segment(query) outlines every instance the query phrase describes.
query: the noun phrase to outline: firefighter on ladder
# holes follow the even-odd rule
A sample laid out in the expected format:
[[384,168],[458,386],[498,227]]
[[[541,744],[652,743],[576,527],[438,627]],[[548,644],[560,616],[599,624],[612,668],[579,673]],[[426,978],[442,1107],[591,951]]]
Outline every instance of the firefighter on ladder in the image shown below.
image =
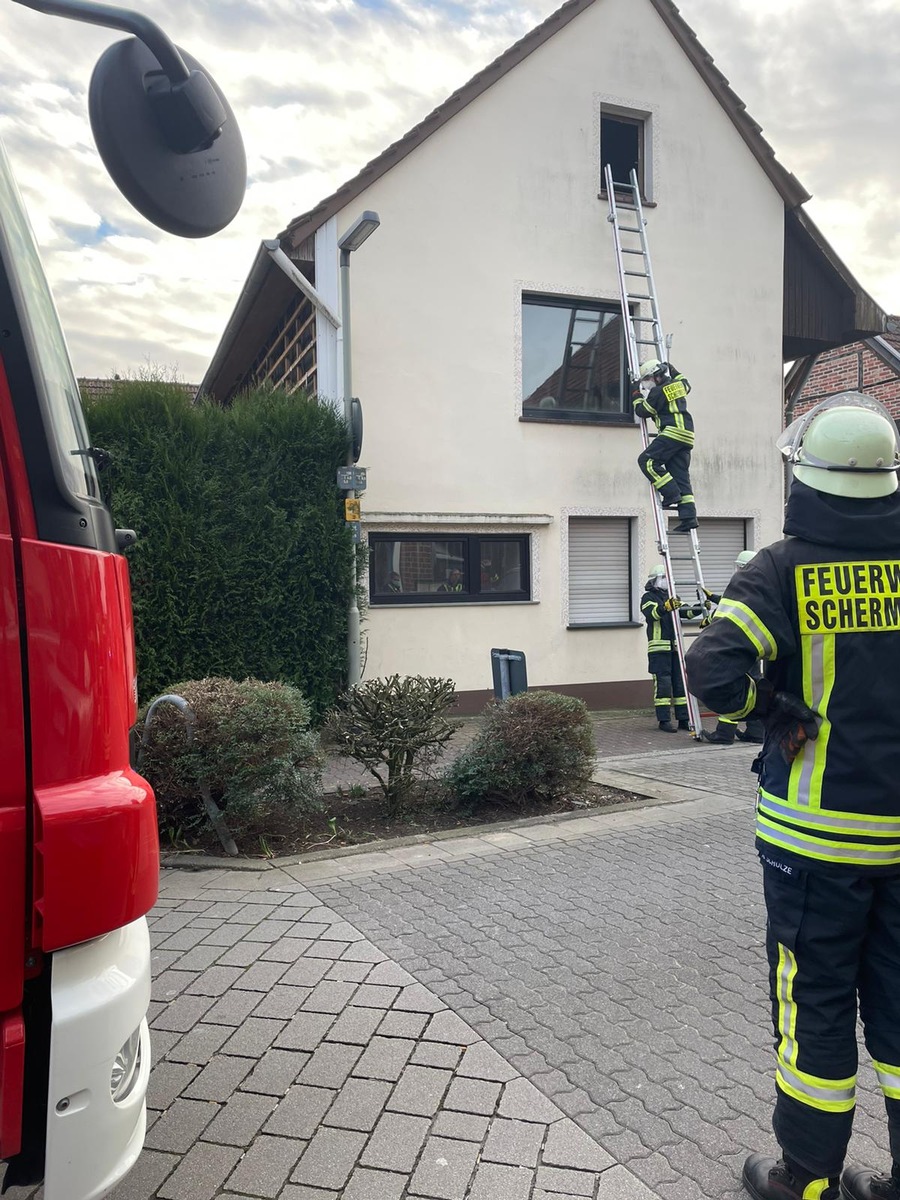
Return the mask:
[[[648,644],[648,670],[654,681],[654,708],[659,730],[672,733],[690,729],[686,692],[675,637],[674,621],[680,618],[675,614],[684,606],[679,597],[669,595],[664,563],[658,563],[651,570],[641,602],[641,611],[645,621]],[[685,609],[685,615],[694,617],[702,610],[698,608]],[[672,721],[670,711],[673,707],[677,725]]]
[[698,527],[695,504],[690,477],[691,452],[694,444],[694,422],[687,409],[686,398],[691,389],[689,381],[670,364],[653,359],[641,364],[639,378],[633,387],[632,398],[636,415],[643,419],[653,419],[658,432],[638,458],[638,466],[659,494],[663,508],[677,508],[680,520],[674,531],[686,533]]
[[[744,1187],[757,1200],[900,1200],[900,740],[897,736],[897,680],[900,676],[900,443],[894,421],[878,402],[859,393],[842,393],[815,407],[786,430],[778,444],[795,469],[783,527],[788,538],[760,551],[752,563],[731,580],[709,626],[699,634],[686,657],[692,689],[714,711],[763,720],[767,738],[760,756],[756,832],[768,918],[766,936],[776,1053],[774,1131],[782,1153],[779,1161],[754,1153],[744,1165]],[[885,1100],[892,1168],[885,1176],[844,1164],[853,1120],[858,1062],[857,1011]],[[751,672],[759,656],[767,660],[765,678],[756,681]]]

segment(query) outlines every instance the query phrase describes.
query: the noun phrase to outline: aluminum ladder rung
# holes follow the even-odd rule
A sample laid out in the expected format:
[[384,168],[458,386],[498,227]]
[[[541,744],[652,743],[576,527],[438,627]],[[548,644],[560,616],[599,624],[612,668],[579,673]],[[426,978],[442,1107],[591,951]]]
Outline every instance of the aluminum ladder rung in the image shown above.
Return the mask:
[[626,271],[623,273],[627,276],[632,277],[645,278],[649,278],[649,274],[647,272],[631,271]]

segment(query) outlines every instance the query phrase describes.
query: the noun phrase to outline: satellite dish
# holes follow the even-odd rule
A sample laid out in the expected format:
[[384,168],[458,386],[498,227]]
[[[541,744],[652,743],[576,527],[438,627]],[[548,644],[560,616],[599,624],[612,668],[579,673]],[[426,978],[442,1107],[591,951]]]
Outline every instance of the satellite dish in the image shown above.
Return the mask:
[[236,119],[223,93],[193,57],[178,49],[186,69],[186,78],[173,80],[163,70],[154,54],[138,38],[129,38],[109,46],[96,64],[89,89],[89,113],[96,144],[107,170],[122,193],[143,216],[167,232],[197,239],[215,234],[228,225],[240,209],[246,188],[246,156]]

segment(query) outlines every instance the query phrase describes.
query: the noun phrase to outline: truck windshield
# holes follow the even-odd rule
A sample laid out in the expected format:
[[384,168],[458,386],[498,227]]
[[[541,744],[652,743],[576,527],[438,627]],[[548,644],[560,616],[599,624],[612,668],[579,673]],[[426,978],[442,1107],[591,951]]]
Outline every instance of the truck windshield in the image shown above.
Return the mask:
[[95,464],[89,454],[90,442],[81,407],[80,396],[65,341],[34,238],[4,150],[0,143],[0,213],[4,214],[0,227],[0,257],[12,290],[28,349],[35,385],[43,401],[45,422],[50,421],[46,436],[54,442],[64,484],[76,497],[93,498],[100,496]]

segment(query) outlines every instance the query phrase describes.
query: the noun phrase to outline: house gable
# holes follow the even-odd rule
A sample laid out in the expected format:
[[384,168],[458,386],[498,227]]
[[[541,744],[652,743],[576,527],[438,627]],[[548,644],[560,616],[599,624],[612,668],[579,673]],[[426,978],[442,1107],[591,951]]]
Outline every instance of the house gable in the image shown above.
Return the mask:
[[[313,209],[295,218],[279,236],[285,245],[296,249],[317,228],[339,212],[465,108],[584,12],[605,0],[569,0],[564,5],[450,96],[421,122],[364,167],[359,173]],[[774,150],[762,136],[761,126],[750,117],[743,102],[731,89],[727,80],[671,0],[649,0],[676,41],[698,72],[770,179],[789,209],[803,203],[811,197],[795,177],[777,162]]]

